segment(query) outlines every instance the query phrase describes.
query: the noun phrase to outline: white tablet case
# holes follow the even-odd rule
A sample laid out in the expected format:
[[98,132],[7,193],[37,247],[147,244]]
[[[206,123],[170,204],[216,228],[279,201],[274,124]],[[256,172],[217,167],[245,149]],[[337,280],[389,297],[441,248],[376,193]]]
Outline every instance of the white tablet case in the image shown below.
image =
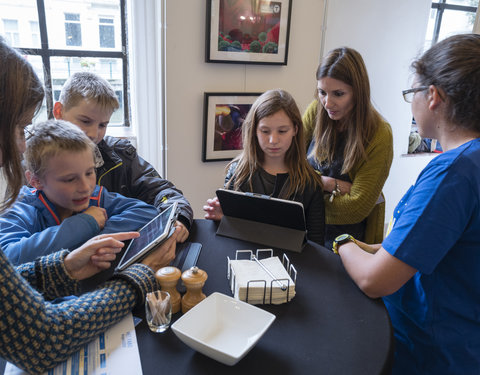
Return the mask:
[[306,229],[303,205],[298,202],[274,198],[263,195],[218,189],[217,194],[224,214],[216,233],[219,235],[251,242],[271,247],[299,252],[301,252],[306,242]]

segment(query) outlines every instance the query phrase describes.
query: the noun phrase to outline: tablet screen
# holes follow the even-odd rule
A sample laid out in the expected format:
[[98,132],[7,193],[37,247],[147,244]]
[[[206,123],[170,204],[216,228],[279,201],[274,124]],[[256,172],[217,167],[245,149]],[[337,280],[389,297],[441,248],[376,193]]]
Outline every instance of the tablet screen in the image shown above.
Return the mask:
[[174,227],[172,225],[176,219],[176,203],[175,203],[158,215],[143,227],[139,230],[140,237],[132,239],[117,267],[119,269],[123,269],[127,266],[146,255],[147,252],[169,237],[174,232],[170,230]]

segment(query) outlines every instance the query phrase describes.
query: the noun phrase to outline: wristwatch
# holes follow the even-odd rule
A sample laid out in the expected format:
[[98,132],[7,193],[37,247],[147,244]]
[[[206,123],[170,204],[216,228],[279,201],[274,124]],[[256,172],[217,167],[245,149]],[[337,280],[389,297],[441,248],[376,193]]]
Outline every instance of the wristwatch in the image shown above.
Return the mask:
[[348,234],[341,234],[335,238],[333,242],[332,251],[336,254],[338,254],[338,246],[348,241],[352,241],[352,242],[356,243],[356,241],[354,237]]

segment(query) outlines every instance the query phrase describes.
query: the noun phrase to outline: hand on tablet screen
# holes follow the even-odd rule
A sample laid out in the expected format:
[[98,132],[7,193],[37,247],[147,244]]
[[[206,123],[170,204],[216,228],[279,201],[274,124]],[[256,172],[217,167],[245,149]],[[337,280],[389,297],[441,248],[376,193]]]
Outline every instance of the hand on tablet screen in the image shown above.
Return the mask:
[[175,232],[164,242],[159,247],[154,250],[140,262],[150,267],[155,272],[160,268],[169,265],[171,261],[175,258],[175,254],[177,238],[179,231],[178,227],[176,227]]

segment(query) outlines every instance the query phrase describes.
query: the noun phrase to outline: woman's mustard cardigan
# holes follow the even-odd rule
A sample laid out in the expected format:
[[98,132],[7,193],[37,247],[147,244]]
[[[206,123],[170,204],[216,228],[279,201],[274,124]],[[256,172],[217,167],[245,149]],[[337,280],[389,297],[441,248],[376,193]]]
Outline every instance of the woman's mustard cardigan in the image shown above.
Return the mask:
[[[375,135],[366,148],[367,158],[356,163],[348,173],[352,182],[351,193],[338,196],[330,203],[330,194],[325,194],[325,223],[334,225],[358,223],[367,218],[365,237],[365,243],[382,243],[385,223],[385,201],[382,191],[385,182],[388,176],[393,157],[393,139],[391,127],[387,122],[382,120]],[[303,116],[303,121],[306,141],[308,146],[312,139],[316,121],[318,101],[314,100],[308,107]]]

